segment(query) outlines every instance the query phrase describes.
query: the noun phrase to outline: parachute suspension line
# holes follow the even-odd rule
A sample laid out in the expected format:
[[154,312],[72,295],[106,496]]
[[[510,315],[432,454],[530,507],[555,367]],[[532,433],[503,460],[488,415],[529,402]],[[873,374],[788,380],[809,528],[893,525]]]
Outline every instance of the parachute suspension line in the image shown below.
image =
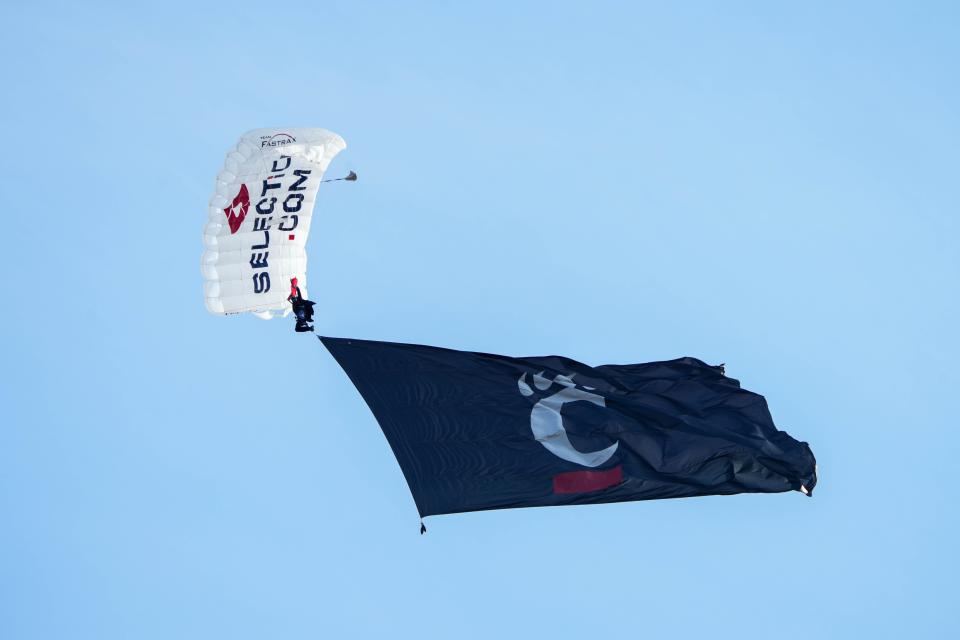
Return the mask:
[[325,183],[339,181],[349,181],[353,182],[357,181],[357,175],[354,171],[350,171],[348,175],[340,178],[322,180],[321,183]]

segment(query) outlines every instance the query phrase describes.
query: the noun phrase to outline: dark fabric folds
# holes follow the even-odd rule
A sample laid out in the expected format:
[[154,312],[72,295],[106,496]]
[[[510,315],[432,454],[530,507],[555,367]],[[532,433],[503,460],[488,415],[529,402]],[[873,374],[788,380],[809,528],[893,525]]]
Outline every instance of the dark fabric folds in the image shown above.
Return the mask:
[[517,358],[416,345],[324,337],[322,342],[346,372],[377,419],[403,471],[421,516],[490,509],[613,502],[753,492],[768,493],[798,490],[810,495],[816,483],[815,459],[808,445],[775,428],[764,397],[743,389],[720,368],[689,357],[660,362],[592,367],[560,356]]

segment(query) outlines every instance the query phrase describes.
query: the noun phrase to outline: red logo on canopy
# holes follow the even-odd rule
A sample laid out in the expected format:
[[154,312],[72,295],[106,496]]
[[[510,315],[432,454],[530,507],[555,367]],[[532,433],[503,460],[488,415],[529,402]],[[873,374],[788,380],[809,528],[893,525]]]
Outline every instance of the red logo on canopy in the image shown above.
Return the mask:
[[241,184],[240,190],[229,206],[224,209],[225,214],[227,217],[231,234],[235,234],[239,229],[243,222],[248,212],[250,203],[248,190],[245,184]]

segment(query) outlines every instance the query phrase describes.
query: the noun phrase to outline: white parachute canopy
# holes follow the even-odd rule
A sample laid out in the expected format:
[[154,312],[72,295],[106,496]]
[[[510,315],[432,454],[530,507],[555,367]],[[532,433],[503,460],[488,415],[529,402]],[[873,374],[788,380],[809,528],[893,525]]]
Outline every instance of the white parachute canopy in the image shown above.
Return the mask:
[[264,319],[289,313],[290,278],[297,278],[303,296],[307,297],[307,256],[305,251],[318,187],[331,161],[347,145],[339,135],[320,128],[289,128],[285,129],[258,129],[247,132],[227,155],[223,168],[216,178],[215,190],[209,204],[207,221],[203,234],[205,248],[201,261],[206,309],[211,313],[222,315],[251,312]]

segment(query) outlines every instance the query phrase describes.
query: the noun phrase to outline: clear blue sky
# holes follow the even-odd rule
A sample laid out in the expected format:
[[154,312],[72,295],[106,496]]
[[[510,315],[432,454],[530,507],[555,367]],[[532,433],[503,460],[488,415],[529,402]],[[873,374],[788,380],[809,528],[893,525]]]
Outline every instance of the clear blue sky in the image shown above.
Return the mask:
[[[5,217],[0,356],[0,637],[6,639],[521,638],[945,638],[958,628],[957,418],[960,233],[960,11],[953,2],[671,3],[257,3],[7,3],[0,9],[4,142],[0,171]],[[290,322],[209,316],[204,309],[199,261],[207,201],[226,150],[249,128],[290,125],[327,127],[348,140],[330,175],[357,170],[360,182],[323,187],[309,245],[311,290],[327,335],[413,342],[521,356],[561,354],[592,364],[640,362],[689,355],[728,365],[728,373],[767,398],[779,427],[810,443],[820,463],[820,484],[812,500],[795,492],[432,517],[422,538],[415,507],[388,446],[358,394],[317,341],[293,333]]]

